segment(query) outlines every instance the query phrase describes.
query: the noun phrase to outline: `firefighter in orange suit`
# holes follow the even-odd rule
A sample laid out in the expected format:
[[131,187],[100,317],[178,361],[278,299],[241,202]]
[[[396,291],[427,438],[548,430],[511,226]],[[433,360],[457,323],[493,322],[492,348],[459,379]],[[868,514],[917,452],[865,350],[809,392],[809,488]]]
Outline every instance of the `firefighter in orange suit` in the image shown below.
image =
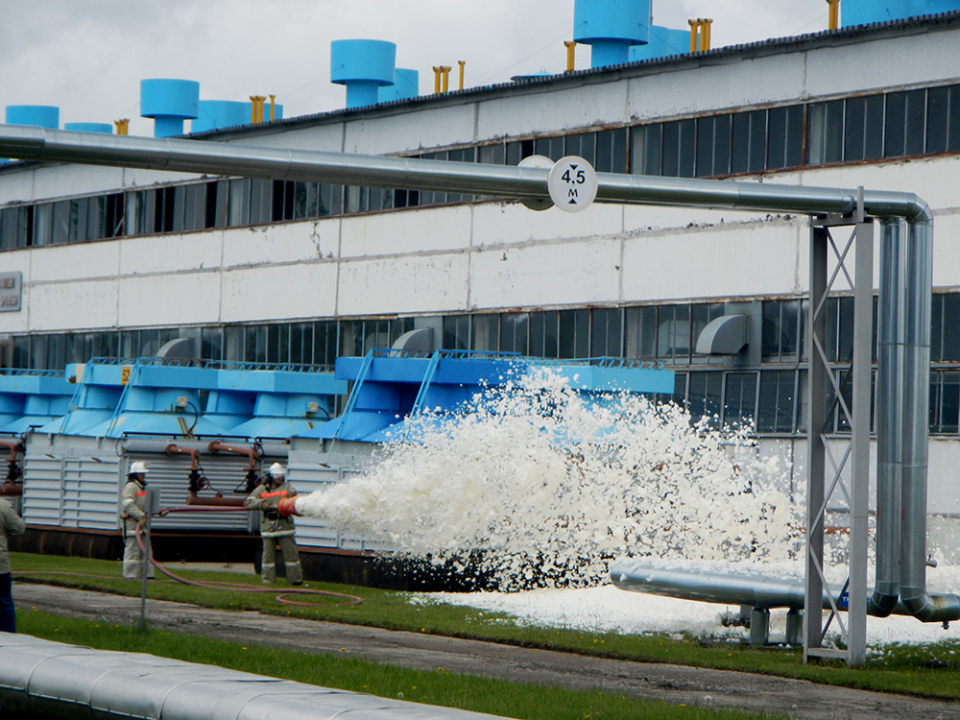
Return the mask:
[[[122,491],[120,507],[125,548],[123,558],[123,577],[127,579],[140,579],[142,575],[142,564],[144,557],[137,539],[138,528],[142,531],[146,523],[146,478],[147,468],[143,462],[137,461],[130,465],[127,481]],[[152,564],[148,568],[148,578],[154,577]],[[142,540],[147,543],[145,535]]]
[[276,578],[276,548],[279,543],[283,556],[287,581],[293,585],[303,585],[303,578],[299,555],[295,539],[295,527],[292,517],[282,517],[276,508],[281,499],[296,496],[296,491],[285,478],[287,469],[279,463],[274,463],[270,468],[266,481],[254,489],[244,503],[248,509],[261,511],[261,525],[260,530],[263,543],[261,578],[264,584],[274,583]]

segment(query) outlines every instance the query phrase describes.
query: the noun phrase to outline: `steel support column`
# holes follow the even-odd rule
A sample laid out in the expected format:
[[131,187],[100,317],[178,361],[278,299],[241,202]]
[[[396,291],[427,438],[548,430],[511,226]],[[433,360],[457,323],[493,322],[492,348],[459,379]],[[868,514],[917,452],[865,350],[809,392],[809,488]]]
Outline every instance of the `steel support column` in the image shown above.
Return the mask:
[[[844,659],[851,666],[863,666],[866,656],[867,569],[873,291],[873,222],[864,218],[862,192],[854,217],[816,219],[811,226],[809,323],[810,333],[810,355],[808,377],[808,484],[805,605],[804,622],[804,660],[826,657]],[[841,273],[854,291],[854,335],[853,358],[848,370],[834,371],[826,345],[826,311],[828,294]],[[824,560],[824,536],[827,508],[839,488],[848,511],[850,541],[847,579],[842,588],[830,587]],[[837,449],[843,442],[827,441],[833,434],[833,417],[836,407],[850,428],[850,436],[842,455]],[[841,249],[834,243],[829,227],[855,226],[846,246]],[[831,646],[826,633],[836,619],[844,649]],[[824,596],[830,599],[827,622],[823,618]],[[830,249],[837,261],[828,279]],[[828,389],[832,389],[835,404],[827,408]],[[850,466],[849,488],[843,477],[848,462]],[[847,623],[837,614],[846,609]],[[847,270],[848,264],[853,266],[853,277]],[[825,472],[829,460],[831,476]]]

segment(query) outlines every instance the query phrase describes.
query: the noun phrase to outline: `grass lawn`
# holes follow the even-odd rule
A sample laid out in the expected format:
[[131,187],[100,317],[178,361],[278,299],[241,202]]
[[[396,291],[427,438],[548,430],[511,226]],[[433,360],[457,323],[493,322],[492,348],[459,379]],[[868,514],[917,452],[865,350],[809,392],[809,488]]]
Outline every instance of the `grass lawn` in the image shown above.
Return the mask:
[[[337,606],[338,598],[316,598],[323,604],[308,608],[281,605],[275,598],[284,586],[278,584],[276,593],[257,594],[192,587],[167,580],[149,583],[149,598],[192,603],[207,607],[231,610],[255,610],[271,614],[444,635],[644,662],[660,662],[767,674],[863,689],[946,699],[960,699],[960,643],[951,641],[919,646],[886,646],[870,653],[866,669],[851,669],[839,664],[803,665],[800,650],[750,648],[744,645],[651,635],[624,635],[526,626],[503,614],[452,605],[411,603],[408,593],[345,585],[310,583],[311,588],[360,596],[364,603],[353,606]],[[13,553],[12,561],[15,572],[36,571],[44,574],[14,577],[18,581],[35,581],[120,594],[139,596],[141,584],[120,579],[120,563],[80,558]],[[177,571],[175,563],[170,568],[187,579],[238,582],[260,587],[256,577],[220,572]]]
[[108,650],[145,653],[328,687],[527,720],[743,720],[757,718],[752,714],[639,700],[597,692],[580,692],[452,674],[441,669],[429,672],[416,671],[355,659],[271,649],[162,631],[137,632],[135,628],[58,617],[27,609],[18,612],[18,630],[37,637]]

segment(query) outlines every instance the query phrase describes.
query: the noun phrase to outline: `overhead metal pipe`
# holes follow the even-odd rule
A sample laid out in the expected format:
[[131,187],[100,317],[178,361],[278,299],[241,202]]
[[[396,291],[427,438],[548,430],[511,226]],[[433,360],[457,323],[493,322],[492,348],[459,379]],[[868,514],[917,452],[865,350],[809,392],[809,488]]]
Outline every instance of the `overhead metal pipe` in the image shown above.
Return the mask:
[[[550,169],[310,151],[272,149],[228,143],[180,139],[109,136],[21,126],[0,126],[0,156],[21,159],[210,174],[416,190],[436,190],[512,198],[548,198],[547,183]],[[857,190],[778,185],[766,183],[656,177],[599,172],[597,202],[678,206],[815,215],[851,213],[857,204]],[[875,217],[901,217],[913,222],[932,218],[926,204],[912,193],[865,191],[864,212]]]
[[[887,612],[899,593],[922,620],[960,619],[960,598],[952,595],[932,598],[925,592],[925,550],[927,403],[933,215],[925,202],[910,192],[863,191],[863,213],[881,220],[884,238],[881,248],[881,332],[878,395],[879,494],[883,519],[877,522],[882,547],[877,586],[869,608],[878,615]],[[434,190],[519,199],[547,199],[549,169],[266,148],[191,140],[120,137],[16,126],[0,126],[0,156],[31,160],[142,168],[146,169],[415,190]],[[597,202],[690,207],[812,215],[850,215],[858,206],[858,190],[759,183],[598,173]]]

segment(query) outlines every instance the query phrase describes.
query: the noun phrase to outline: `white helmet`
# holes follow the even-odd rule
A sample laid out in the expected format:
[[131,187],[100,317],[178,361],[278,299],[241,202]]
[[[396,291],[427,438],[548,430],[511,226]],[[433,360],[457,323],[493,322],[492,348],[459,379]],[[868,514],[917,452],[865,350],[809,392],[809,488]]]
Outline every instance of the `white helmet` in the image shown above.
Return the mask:
[[287,470],[285,466],[279,463],[273,463],[269,469],[269,475],[276,477],[285,477]]
[[131,464],[127,475],[146,474],[148,471],[144,463],[140,461],[136,461]]

